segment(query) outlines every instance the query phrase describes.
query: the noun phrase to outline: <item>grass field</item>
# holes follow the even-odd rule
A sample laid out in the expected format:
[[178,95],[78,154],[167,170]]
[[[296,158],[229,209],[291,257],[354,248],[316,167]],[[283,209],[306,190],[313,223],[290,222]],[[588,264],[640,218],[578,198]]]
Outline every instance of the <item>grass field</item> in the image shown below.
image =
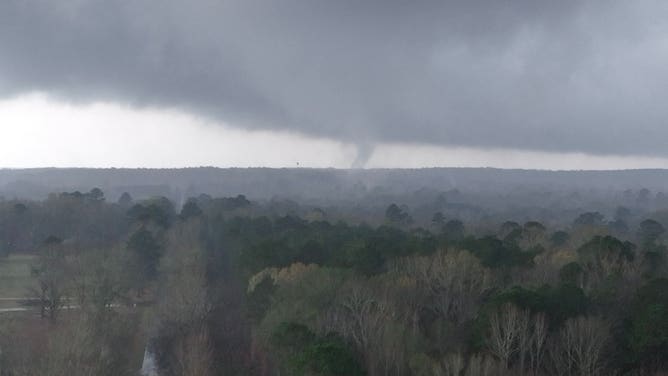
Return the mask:
[[[27,255],[12,255],[8,257],[0,259],[0,299],[5,298],[22,298],[29,295],[29,289],[34,286],[35,282],[30,273],[30,266],[35,256]],[[0,300],[0,306],[4,306],[3,302]]]

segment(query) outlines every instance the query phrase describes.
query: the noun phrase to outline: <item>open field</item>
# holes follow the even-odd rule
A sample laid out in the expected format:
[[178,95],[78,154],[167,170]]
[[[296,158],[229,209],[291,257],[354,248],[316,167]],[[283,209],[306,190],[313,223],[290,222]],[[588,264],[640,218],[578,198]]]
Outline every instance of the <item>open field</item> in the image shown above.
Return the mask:
[[11,306],[16,306],[15,298],[23,298],[29,295],[29,289],[34,286],[34,281],[30,273],[30,265],[35,256],[29,255],[12,255],[8,257],[0,260],[0,308]]

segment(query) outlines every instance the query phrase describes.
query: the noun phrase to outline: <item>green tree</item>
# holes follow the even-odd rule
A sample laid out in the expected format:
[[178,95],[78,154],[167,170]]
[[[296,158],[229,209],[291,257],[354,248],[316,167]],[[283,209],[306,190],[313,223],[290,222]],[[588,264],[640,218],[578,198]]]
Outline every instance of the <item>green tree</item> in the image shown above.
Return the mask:
[[386,210],[385,215],[386,221],[390,224],[402,226],[412,224],[413,220],[410,215],[406,211],[406,210],[400,207],[393,203],[393,204],[389,205]]
[[132,197],[128,192],[124,192],[118,199],[118,203],[121,207],[125,208],[129,208],[131,206],[133,202],[133,198]]
[[524,224],[522,233],[524,242],[526,248],[531,249],[537,247],[544,238],[546,230],[545,226],[539,222],[535,221],[529,221]]
[[149,282],[154,280],[157,276],[159,262],[162,255],[162,247],[153,234],[145,228],[142,227],[131,235],[126,246],[130,254],[128,269],[132,271],[134,288],[140,293],[146,288]]
[[506,221],[500,226],[499,233],[499,237],[503,239],[504,238],[505,238],[516,230],[521,230],[521,227],[517,222],[513,221]]
[[101,202],[105,200],[104,194],[102,190],[98,188],[94,188],[87,194],[87,198],[92,201],[97,202]]
[[348,344],[336,334],[330,334],[316,341],[297,356],[294,361],[297,370],[301,371],[303,375],[342,376],[362,376],[366,374],[363,368]]
[[611,236],[596,236],[577,250],[581,265],[585,272],[586,283],[591,287],[596,288],[601,286],[604,282],[608,282],[611,278],[620,279],[627,272],[629,272],[629,267],[635,258],[635,245],[627,241],[623,241]]
[[453,242],[461,241],[464,237],[465,233],[465,227],[463,222],[455,219],[456,220],[451,220],[446,223],[443,229],[444,235],[448,241]]
[[638,233],[638,237],[642,245],[652,244],[656,242],[663,233],[665,233],[665,229],[663,225],[656,221],[652,219],[646,219],[640,223]]
[[604,217],[601,213],[597,212],[586,212],[577,217],[574,221],[574,226],[578,227],[579,226],[598,226],[602,225],[604,221]]
[[159,197],[135,205],[128,210],[127,214],[133,221],[138,222],[145,226],[152,224],[162,229],[166,229],[170,227],[173,221],[176,216],[173,204],[166,197]]
[[445,222],[445,217],[442,212],[437,212],[435,213],[434,213],[431,220],[434,227],[438,229],[441,229]]
[[668,367],[668,279],[655,279],[639,289],[632,305],[632,311],[629,318],[626,333],[627,343],[632,356],[630,361],[636,365],[648,368],[648,372],[665,371]]
[[193,217],[197,217],[202,215],[203,213],[202,211],[195,201],[189,201],[184,204],[184,205],[179,216],[180,216],[181,219],[186,220]]
[[550,237],[550,242],[553,247],[561,247],[567,244],[570,238],[570,236],[567,232],[563,231],[555,231]]
[[120,300],[125,294],[129,288],[126,271],[123,264],[125,253],[123,249],[89,249],[77,252],[68,261],[68,275],[73,297],[79,307],[87,312],[104,316],[112,309],[112,305]]

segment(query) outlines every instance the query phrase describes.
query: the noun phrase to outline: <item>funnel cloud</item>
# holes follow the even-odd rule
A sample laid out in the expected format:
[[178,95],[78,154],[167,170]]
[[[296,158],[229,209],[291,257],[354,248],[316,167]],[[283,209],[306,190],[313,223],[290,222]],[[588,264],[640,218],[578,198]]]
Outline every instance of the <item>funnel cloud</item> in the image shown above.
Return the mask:
[[373,145],[367,144],[357,144],[357,153],[355,158],[350,168],[363,168],[367,166],[367,164],[373,155],[374,149]]

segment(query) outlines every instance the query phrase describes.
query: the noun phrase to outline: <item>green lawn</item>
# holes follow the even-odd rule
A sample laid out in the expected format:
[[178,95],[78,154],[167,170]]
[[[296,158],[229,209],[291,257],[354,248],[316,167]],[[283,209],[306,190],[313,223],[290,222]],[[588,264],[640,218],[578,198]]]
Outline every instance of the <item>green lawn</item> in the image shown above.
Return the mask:
[[[30,266],[35,256],[27,255],[12,255],[6,258],[0,258],[0,298],[21,298],[27,296],[29,288],[33,287],[35,283],[30,273]],[[4,306],[3,302],[0,300],[0,306]]]

